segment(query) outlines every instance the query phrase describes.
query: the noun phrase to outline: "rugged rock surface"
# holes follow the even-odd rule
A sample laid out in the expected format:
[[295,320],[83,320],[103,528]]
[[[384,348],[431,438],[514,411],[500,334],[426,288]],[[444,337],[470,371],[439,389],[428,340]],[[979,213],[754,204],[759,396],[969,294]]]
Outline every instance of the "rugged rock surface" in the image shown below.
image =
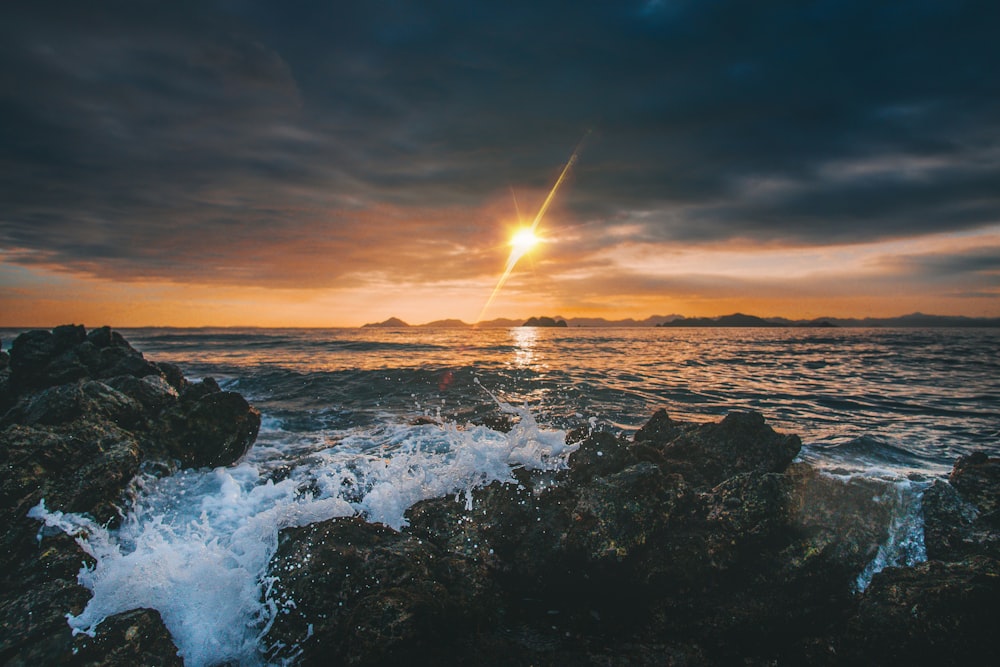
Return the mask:
[[[932,484],[922,498],[927,562],[910,567],[887,567],[860,593],[857,584],[915,504],[891,483],[870,479],[840,480],[797,462],[799,438],[775,433],[757,413],[734,413],[712,425],[675,422],[660,410],[631,440],[585,429],[568,435],[579,447],[560,474],[515,471],[519,484],[493,484],[474,493],[470,507],[449,497],[423,501],[408,510],[409,527],[399,531],[351,517],[283,530],[269,570],[279,611],[266,638],[270,658],[309,664],[653,665],[784,664],[994,664],[999,660],[989,631],[1000,610],[999,460],[980,453],[958,460],[950,479]],[[225,392],[211,379],[188,384],[177,367],[149,362],[114,331],[70,326],[19,336],[8,361],[0,357],[0,585],[0,664],[70,664],[76,665],[179,664],[175,649],[156,611],[139,610],[108,618],[93,638],[71,636],[64,613],[79,613],[90,596],[75,580],[85,556],[70,538],[25,517],[43,496],[49,509],[89,513],[101,522],[113,522],[134,475],[150,468],[166,475],[180,467],[228,465],[243,455],[256,437],[260,415],[236,394]]]
[[[887,542],[893,525],[913,507],[895,485],[870,479],[838,480],[794,461],[800,445],[796,437],[777,434],[755,413],[734,413],[717,424],[679,424],[660,411],[630,441],[604,433],[573,433],[581,447],[570,457],[570,469],[556,478],[520,472],[518,485],[495,483],[475,493],[471,509],[449,497],[420,502],[408,511],[410,525],[401,532],[348,518],[282,532],[282,545],[271,566],[280,600],[295,605],[275,623],[268,640],[284,651],[301,650],[302,664],[319,664],[335,653],[347,664],[435,663],[503,665],[609,664],[885,664],[894,655],[920,656],[927,646],[947,647],[932,653],[946,663],[980,656],[989,644],[980,620],[996,616],[995,561],[980,555],[969,561],[884,570],[866,592],[858,594],[858,579]],[[996,497],[981,468],[972,471],[976,498]],[[920,633],[906,627],[913,603],[928,611],[919,620]],[[954,610],[964,599],[972,608]]]
[[242,456],[253,445],[261,417],[239,394],[222,391],[212,379],[189,385],[177,367],[148,361],[119,334],[106,327],[88,332],[82,326],[68,325],[49,331],[29,331],[14,339],[9,358],[0,359],[0,521],[0,624],[6,629],[0,638],[0,662],[7,664],[178,664],[175,651],[158,616],[154,612],[102,624],[95,639],[72,638],[64,614],[81,612],[90,594],[75,582],[81,564],[89,560],[72,539],[60,534],[39,533],[39,523],[26,516],[43,498],[48,509],[86,513],[103,523],[116,521],[129,484],[143,466],[153,465],[165,473],[180,467],[228,465]]
[[925,543],[929,560],[910,568],[888,568],[877,574],[861,599],[857,616],[851,620],[848,643],[856,652],[855,663],[876,665],[890,662],[947,665],[996,664],[1000,661],[1000,649],[992,635],[1000,612],[1000,518],[997,513],[1000,500],[1000,458],[992,458],[982,451],[957,460],[948,482],[937,481],[924,493]]

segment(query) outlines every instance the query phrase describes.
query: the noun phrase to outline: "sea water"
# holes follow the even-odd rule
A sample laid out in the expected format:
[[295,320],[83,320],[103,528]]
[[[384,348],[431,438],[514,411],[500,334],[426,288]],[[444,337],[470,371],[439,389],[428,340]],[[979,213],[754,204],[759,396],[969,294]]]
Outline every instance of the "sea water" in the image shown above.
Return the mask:
[[[450,496],[465,504],[483,484],[511,480],[514,467],[561,468],[572,448],[565,445],[565,430],[578,426],[629,434],[662,406],[676,419],[708,422],[734,409],[759,409],[776,430],[798,433],[805,441],[801,457],[831,475],[877,477],[887,482],[884,502],[893,504],[894,530],[858,583],[861,590],[880,567],[923,560],[920,491],[935,478],[946,476],[957,456],[979,448],[997,452],[1000,432],[1000,329],[543,329],[370,329],[346,330],[123,330],[125,336],[150,359],[178,363],[189,378],[216,377],[225,388],[241,392],[262,411],[263,425],[256,445],[242,462],[227,468],[185,471],[167,478],[139,477],[120,529],[108,531],[82,517],[35,509],[38,520],[76,535],[97,564],[79,577],[94,595],[84,612],[67,620],[76,631],[91,633],[106,616],[142,606],[158,609],[188,665],[261,663],[261,639],[281,606],[269,596],[267,569],[281,528],[354,514],[398,528],[405,525],[405,509],[423,498]],[[474,425],[499,411],[513,412],[517,424],[509,434]]]

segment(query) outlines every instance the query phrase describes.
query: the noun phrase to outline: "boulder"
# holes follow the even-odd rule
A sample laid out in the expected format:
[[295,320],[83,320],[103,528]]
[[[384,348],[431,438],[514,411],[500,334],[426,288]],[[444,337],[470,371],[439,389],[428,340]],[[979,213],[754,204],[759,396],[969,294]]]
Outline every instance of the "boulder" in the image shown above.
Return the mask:
[[0,369],[0,493],[0,621],[6,630],[0,641],[0,662],[7,664],[179,664],[179,659],[158,617],[148,611],[107,620],[93,642],[73,640],[64,614],[81,612],[90,595],[76,581],[81,565],[88,560],[72,539],[43,529],[26,514],[44,499],[47,509],[88,514],[104,525],[117,521],[131,482],[144,464],[168,473],[177,466],[224,466],[242,457],[255,440],[261,417],[239,394],[224,391],[211,379],[190,386],[175,365],[150,363],[119,334],[106,327],[88,332],[80,325],[67,325],[48,331],[32,331],[19,335],[12,344],[9,369]]
[[301,651],[302,664],[327,664],[332,655],[343,665],[399,664],[417,662],[431,665],[436,659],[446,662],[452,645],[463,641],[477,625],[489,619],[490,607],[479,603],[480,593],[463,574],[465,565],[461,558],[444,553],[429,543],[378,524],[369,524],[355,518],[329,520],[301,528],[290,528],[281,532],[278,550],[270,565],[269,574],[277,578],[272,593],[279,605],[284,605],[267,636],[272,661]]
[[778,434],[765,424],[763,416],[755,412],[731,412],[718,424],[690,425],[677,425],[662,409],[634,435],[634,442],[649,452],[661,454],[659,467],[682,475],[688,483],[695,486],[711,488],[737,474],[748,472],[779,472],[785,469],[797,455],[801,447],[799,436]]
[[1000,458],[991,458],[985,452],[979,451],[958,459],[949,478],[949,483],[956,488],[963,498],[977,507],[980,512],[985,514],[995,513],[1000,506]]
[[95,637],[91,638],[86,633],[75,637],[73,665],[81,667],[133,667],[139,665],[146,667],[183,667],[183,661],[177,654],[177,650],[158,612],[151,609],[139,609],[117,614],[108,618],[98,626]]
[[196,391],[184,392],[182,399],[162,412],[160,436],[168,454],[180,461],[182,467],[210,467],[230,465],[244,456],[255,440],[260,427],[260,413],[249,405],[240,394],[233,392],[222,392],[213,381],[209,385],[204,382],[191,387],[214,387],[215,391],[206,391],[202,394]]
[[961,563],[925,562],[909,568],[888,568],[877,574],[861,600],[856,617],[851,620],[847,644],[855,654],[849,658],[854,664],[880,665],[891,664],[978,665],[997,664],[1000,652],[993,635],[1000,612],[1000,562],[992,558],[977,556]]
[[975,555],[981,555],[1000,558],[1000,481],[1000,458],[991,458],[981,451],[958,459],[947,482],[937,481],[925,491],[923,501],[925,540],[928,558],[947,561],[959,561]]

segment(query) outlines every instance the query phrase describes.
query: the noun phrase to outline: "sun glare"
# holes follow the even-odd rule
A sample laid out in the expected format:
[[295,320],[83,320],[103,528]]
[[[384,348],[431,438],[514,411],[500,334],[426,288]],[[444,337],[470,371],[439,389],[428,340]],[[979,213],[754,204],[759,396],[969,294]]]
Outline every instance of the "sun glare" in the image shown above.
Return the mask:
[[510,244],[514,251],[522,255],[540,242],[540,239],[536,236],[534,232],[530,227],[526,227],[517,231],[511,239]]

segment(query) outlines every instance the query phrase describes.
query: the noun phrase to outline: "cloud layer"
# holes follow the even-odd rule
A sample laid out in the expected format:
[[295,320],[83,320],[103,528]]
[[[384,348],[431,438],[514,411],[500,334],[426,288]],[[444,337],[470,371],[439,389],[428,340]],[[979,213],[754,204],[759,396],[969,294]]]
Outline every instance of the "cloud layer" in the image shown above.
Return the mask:
[[[0,261],[78,271],[103,278],[282,287],[361,286],[368,276],[414,283],[484,278],[498,271],[497,254],[511,216],[510,187],[526,211],[537,205],[579,138],[589,131],[582,156],[547,224],[561,242],[548,248],[550,268],[605,271],[602,291],[678,289],[673,281],[615,266],[615,251],[628,245],[670,248],[738,243],[769,247],[839,246],[981,230],[1000,223],[1000,62],[1000,6],[993,2],[823,1],[504,2],[286,3],[210,0],[200,2],[6,3],[0,14]],[[975,252],[887,258],[881,268],[903,276],[964,275],[963,289],[996,294],[998,250],[995,245]],[[603,274],[580,279],[596,286]]]

